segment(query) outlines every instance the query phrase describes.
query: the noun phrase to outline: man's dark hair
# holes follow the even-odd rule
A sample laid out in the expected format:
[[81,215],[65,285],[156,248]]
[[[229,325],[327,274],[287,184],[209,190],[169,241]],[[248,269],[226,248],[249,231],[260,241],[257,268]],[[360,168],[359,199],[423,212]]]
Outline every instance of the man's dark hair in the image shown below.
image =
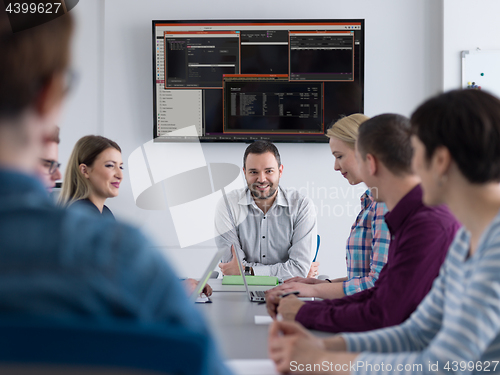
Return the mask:
[[263,154],[267,152],[271,152],[275,157],[277,161],[279,168],[281,165],[281,161],[279,152],[276,146],[272,142],[261,140],[259,140],[252,143],[246,148],[243,159],[243,168],[246,168],[246,161],[248,154],[252,153],[253,154]]
[[411,127],[413,132],[425,146],[427,160],[430,161],[437,147],[443,146],[447,148],[462,174],[472,183],[482,183],[500,181],[500,100],[484,91],[476,90],[455,90],[437,96],[425,102],[417,108],[411,117]]
[[366,160],[366,154],[370,154],[374,156],[379,160],[395,175],[401,175],[412,174],[411,161],[413,153],[410,140],[411,136],[409,119],[404,116],[396,114],[383,114],[371,118],[360,125],[359,130],[357,144],[358,150],[362,157]]
[[1,5],[0,11],[0,119],[16,117],[33,104],[40,91],[52,76],[57,73],[64,73],[69,64],[70,54],[70,42],[73,26],[72,16],[68,14],[59,17],[51,21],[13,34],[5,8]]

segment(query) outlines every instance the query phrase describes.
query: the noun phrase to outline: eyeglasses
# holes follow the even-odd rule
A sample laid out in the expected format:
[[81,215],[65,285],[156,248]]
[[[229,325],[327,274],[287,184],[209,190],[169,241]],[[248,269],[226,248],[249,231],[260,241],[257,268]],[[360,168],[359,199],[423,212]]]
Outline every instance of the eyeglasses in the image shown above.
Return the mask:
[[55,173],[57,169],[59,169],[61,165],[62,164],[57,162],[57,161],[40,158],[40,159],[48,169],[48,174],[50,174],[50,175]]

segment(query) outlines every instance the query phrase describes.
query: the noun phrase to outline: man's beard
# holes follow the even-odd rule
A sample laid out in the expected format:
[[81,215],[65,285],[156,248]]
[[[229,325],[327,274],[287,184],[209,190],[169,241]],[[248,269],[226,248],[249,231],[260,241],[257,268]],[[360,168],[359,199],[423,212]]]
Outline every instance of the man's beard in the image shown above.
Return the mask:
[[253,187],[258,186],[260,185],[258,184],[251,184],[249,188],[252,195],[255,199],[259,199],[264,200],[269,198],[273,196],[276,192],[278,187],[277,187],[273,189],[273,184],[269,184],[269,194],[265,195],[267,196],[262,196],[263,192],[261,192],[257,190]]

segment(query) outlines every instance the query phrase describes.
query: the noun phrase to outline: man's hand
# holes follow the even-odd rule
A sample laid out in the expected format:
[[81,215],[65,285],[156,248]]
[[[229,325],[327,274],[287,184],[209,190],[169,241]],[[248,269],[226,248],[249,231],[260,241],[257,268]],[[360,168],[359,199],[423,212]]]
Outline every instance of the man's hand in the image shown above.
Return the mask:
[[294,321],[297,314],[299,310],[305,303],[297,298],[295,295],[290,295],[284,298],[280,298],[279,304],[277,308],[277,313],[282,315],[284,321]]
[[280,296],[281,293],[270,293],[266,292],[266,306],[268,314],[274,319],[276,319],[277,313],[277,308],[280,302],[281,297]]
[[[310,333],[302,326],[295,322],[279,322],[275,321],[270,325],[268,343],[269,357],[274,361],[278,371],[284,373],[288,373],[293,371],[292,362],[297,366],[311,364],[314,370],[314,364],[321,364],[325,356],[325,348],[322,340],[314,336]],[[311,372],[311,374],[318,374],[322,372]]]
[[213,290],[209,284],[207,283],[204,288],[202,292],[202,294],[204,294],[208,297],[212,295],[213,291]]
[[279,303],[280,305],[281,298],[281,294],[283,294],[283,292],[274,292],[266,291],[266,307],[269,315],[274,319],[276,319],[278,313],[277,310]]
[[320,263],[318,262],[312,262],[309,272],[307,276],[307,278],[316,278],[318,275],[318,271]]
[[276,293],[279,295],[290,292],[295,291],[300,291],[299,297],[315,297],[314,289],[314,285],[297,282],[289,282],[276,287],[266,291],[266,295]]
[[[300,308],[304,303],[296,298],[293,294],[282,299],[281,295],[285,293],[298,290],[302,293],[302,288],[312,287],[312,285],[303,284],[297,283],[292,283],[289,285],[282,285],[266,291],[266,306],[268,314],[274,319],[276,319],[278,313],[282,314],[285,320],[294,320],[297,313]],[[289,302],[285,302],[289,297],[293,297],[294,302],[292,307]],[[285,317],[283,314],[284,312],[287,316]],[[296,308],[296,311],[291,310]],[[290,319],[286,318],[291,317]]]
[[[183,284],[185,287],[189,295],[194,292],[199,282],[197,280],[190,278],[183,280]],[[202,292],[204,294],[207,296],[211,296],[213,291],[210,285],[206,284]]]
[[231,245],[232,258],[230,262],[220,264],[219,267],[224,275],[240,275],[239,267],[237,262],[238,262],[235,251],[234,245]]
[[294,277],[284,281],[285,285],[287,283],[297,283],[295,282],[306,284],[311,284],[328,283],[328,281],[324,280],[320,280],[313,278]]

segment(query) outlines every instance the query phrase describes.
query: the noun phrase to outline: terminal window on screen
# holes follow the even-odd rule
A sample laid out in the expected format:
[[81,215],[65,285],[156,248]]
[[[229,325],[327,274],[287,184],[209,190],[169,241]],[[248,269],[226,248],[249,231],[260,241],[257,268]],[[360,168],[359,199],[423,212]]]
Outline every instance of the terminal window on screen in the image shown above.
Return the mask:
[[236,24],[232,23],[208,24],[162,23],[158,20],[154,27],[155,39],[155,125],[154,136],[169,140],[168,133],[195,124],[201,140],[247,140],[256,139],[316,141],[326,141],[325,134],[327,124],[341,116],[363,111],[363,31],[360,22],[342,23],[269,23],[264,25],[256,23]]

